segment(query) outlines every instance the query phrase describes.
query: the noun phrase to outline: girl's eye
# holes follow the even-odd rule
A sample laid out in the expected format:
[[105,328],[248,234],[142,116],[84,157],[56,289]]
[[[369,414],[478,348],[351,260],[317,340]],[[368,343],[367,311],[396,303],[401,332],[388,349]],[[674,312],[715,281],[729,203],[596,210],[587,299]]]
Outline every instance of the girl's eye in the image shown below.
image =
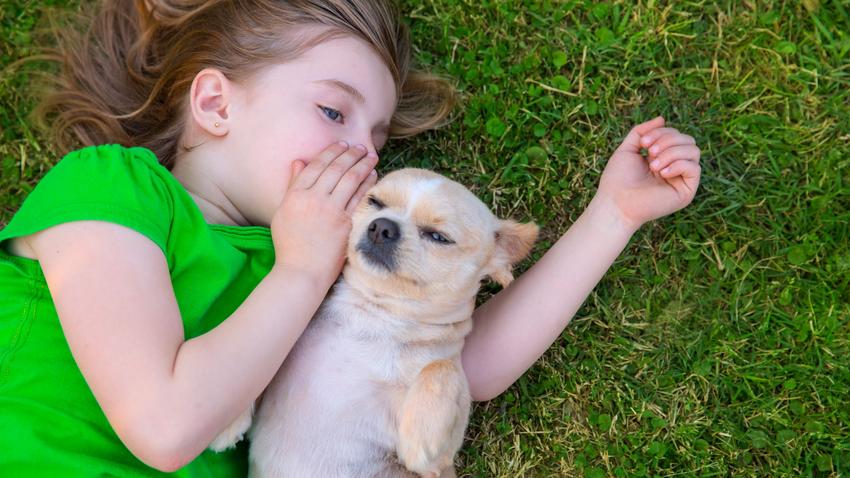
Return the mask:
[[432,241],[442,244],[454,244],[454,242],[443,235],[440,232],[432,230],[426,230],[428,229],[422,231],[422,235],[426,238]]
[[335,109],[328,107],[319,105],[319,107],[328,118],[335,122],[342,122],[343,116],[341,112]]
[[368,200],[369,205],[374,207],[380,210],[384,208],[385,206],[386,205],[374,197],[369,195]]

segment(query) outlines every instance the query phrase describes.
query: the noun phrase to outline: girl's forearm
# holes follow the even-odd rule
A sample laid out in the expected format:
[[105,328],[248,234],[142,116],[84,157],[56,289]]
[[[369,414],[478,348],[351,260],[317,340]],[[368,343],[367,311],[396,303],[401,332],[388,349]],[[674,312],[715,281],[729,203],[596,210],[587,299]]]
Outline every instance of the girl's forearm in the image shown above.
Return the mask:
[[182,443],[173,444],[177,461],[189,461],[203,451],[215,437],[241,413],[245,411],[269,383],[318,308],[328,288],[307,276],[275,267],[257,286],[235,312],[218,326],[205,334],[184,342],[178,350],[171,379],[167,390],[162,395],[166,402],[158,404],[166,408],[174,426],[183,428],[175,432]]
[[591,291],[627,244],[637,227],[624,221],[609,198],[596,196],[573,225],[538,262],[510,285],[474,311],[474,328],[467,338],[462,354],[463,367],[468,378],[473,399],[479,401],[492,399],[513,384],[548,348],[562,332]]

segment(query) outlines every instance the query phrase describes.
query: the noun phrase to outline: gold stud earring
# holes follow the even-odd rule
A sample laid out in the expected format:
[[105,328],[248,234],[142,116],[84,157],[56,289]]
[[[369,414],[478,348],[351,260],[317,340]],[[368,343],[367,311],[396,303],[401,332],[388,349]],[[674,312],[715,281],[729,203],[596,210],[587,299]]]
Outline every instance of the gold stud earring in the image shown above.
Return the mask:
[[218,128],[220,125],[220,123],[219,122],[215,122],[214,125],[214,127]]

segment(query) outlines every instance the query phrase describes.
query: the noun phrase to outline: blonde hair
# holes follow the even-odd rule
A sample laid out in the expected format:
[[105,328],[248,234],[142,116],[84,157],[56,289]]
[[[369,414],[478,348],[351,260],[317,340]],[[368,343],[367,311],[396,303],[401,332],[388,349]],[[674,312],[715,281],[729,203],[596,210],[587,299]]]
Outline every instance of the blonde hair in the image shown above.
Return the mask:
[[35,111],[36,122],[49,130],[61,153],[80,146],[109,143],[148,147],[167,168],[173,167],[184,126],[184,103],[195,75],[204,68],[216,68],[233,81],[245,80],[265,66],[291,60],[311,47],[332,37],[350,35],[366,41],[386,64],[396,84],[398,105],[390,124],[390,137],[405,137],[442,125],[456,101],[456,91],[445,79],[411,67],[409,33],[392,4],[385,0],[105,0],[84,32],[69,28],[59,31],[56,50],[51,57],[61,65],[60,74],[51,78],[50,90]]

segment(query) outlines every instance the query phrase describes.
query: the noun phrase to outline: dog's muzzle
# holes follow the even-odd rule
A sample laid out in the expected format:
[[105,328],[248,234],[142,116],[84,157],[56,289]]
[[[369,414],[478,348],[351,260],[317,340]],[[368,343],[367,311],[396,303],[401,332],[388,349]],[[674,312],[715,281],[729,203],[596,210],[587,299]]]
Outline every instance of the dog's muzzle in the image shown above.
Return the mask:
[[393,272],[397,266],[396,253],[401,236],[399,225],[395,222],[386,218],[378,218],[370,223],[364,236],[357,245],[356,249],[361,252],[368,261],[375,265],[383,267],[389,272]]

